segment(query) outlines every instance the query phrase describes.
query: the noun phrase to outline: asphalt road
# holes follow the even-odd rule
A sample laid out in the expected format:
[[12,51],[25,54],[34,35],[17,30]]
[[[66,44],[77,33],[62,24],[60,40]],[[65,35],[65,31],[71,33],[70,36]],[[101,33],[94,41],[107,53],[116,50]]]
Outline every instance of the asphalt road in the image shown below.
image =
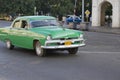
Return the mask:
[[[86,43],[87,44],[85,47],[81,47],[76,55],[70,55],[65,51],[50,51],[46,57],[38,57],[35,55],[33,50],[28,50],[16,47],[14,50],[8,50],[3,42],[0,42],[0,80],[120,80],[120,35],[111,34],[92,32],[83,32],[85,33]],[[0,26],[6,25],[10,24],[5,22],[1,23],[0,21]]]

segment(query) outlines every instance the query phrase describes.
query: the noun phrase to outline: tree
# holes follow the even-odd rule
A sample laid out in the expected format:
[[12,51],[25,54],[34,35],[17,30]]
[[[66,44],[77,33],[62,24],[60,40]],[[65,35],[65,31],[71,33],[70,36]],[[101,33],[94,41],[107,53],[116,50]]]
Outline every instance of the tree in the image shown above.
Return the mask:
[[[33,15],[34,13],[34,7],[36,7],[36,11],[40,13],[38,14],[44,14],[51,13],[51,15],[55,16],[59,15],[63,15],[74,14],[74,10],[75,0],[24,0],[26,1],[22,0],[0,0],[0,4],[3,4],[1,5],[0,6],[0,13],[5,14],[5,13],[10,14],[17,14],[21,13],[25,15]],[[82,0],[77,0],[76,8],[77,10],[77,15],[81,15],[82,9]],[[89,9],[91,12],[91,5],[92,1],[90,0],[85,0],[85,9]],[[89,3],[89,4],[87,7],[86,5]]]
[[1,4],[3,5],[0,5],[0,9],[1,7],[0,11],[1,13],[14,14],[22,13],[25,14],[32,14],[33,13],[34,1],[32,0],[25,0],[27,1],[21,0],[1,0],[0,3]]
[[70,0],[48,0],[50,1],[46,0],[35,0],[35,6],[37,7],[37,11],[40,12],[41,12],[42,10],[43,14],[50,13],[53,15],[57,15],[60,14],[65,15],[73,12],[73,5]]

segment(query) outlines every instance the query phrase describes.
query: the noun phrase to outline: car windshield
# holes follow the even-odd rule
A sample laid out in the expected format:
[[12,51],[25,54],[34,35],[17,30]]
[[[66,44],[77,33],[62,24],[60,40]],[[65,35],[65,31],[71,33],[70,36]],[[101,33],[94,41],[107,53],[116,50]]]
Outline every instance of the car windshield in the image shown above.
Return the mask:
[[32,20],[31,25],[33,28],[38,27],[50,26],[54,27],[52,26],[58,26],[60,24],[54,19],[48,19],[46,20],[41,20],[33,21]]

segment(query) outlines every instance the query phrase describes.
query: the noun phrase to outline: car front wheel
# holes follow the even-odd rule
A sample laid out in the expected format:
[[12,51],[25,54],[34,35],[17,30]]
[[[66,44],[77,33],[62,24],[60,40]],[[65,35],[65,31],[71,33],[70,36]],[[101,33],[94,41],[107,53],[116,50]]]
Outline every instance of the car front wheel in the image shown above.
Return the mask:
[[68,49],[69,54],[76,54],[78,50],[78,48],[72,48]]
[[14,48],[14,44],[13,46],[10,40],[6,40],[6,44],[7,48],[11,50],[12,49]]
[[41,48],[41,45],[39,41],[38,40],[35,44],[35,49],[36,55],[41,57],[45,56],[46,52],[45,53],[45,49]]

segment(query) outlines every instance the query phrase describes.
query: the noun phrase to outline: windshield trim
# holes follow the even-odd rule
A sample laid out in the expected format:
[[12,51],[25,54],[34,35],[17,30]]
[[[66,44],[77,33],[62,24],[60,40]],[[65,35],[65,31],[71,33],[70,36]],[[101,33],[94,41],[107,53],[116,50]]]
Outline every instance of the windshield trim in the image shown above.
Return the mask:
[[[38,20],[30,21],[31,28],[42,27],[48,26],[52,27],[59,26],[59,24],[57,20],[55,19],[44,19],[42,20]],[[33,24],[31,23],[35,22],[39,21],[37,22],[41,21],[45,21],[45,20],[49,22],[47,23],[46,21],[46,24],[35,26],[37,27],[33,26]],[[55,23],[50,23],[49,20],[53,20],[54,22]]]

